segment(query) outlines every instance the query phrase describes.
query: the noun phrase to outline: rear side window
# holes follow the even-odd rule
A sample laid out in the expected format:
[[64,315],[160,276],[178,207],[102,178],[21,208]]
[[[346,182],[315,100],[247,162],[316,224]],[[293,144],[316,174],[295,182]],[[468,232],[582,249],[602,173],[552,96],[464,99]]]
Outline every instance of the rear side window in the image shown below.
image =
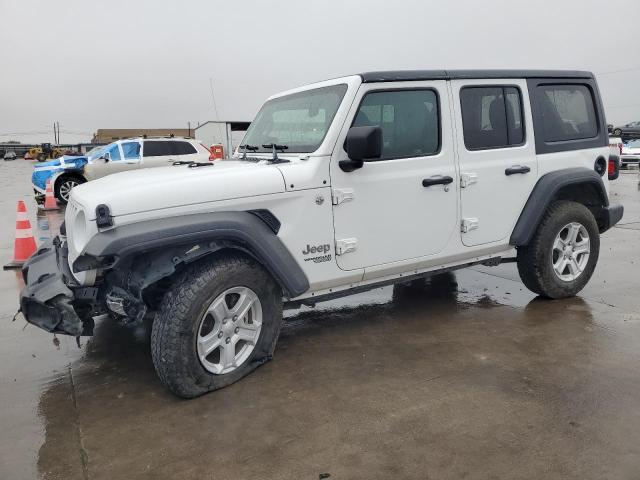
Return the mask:
[[405,90],[373,92],[366,94],[360,105],[352,126],[381,126],[383,134],[383,148],[380,160],[425,156],[436,154],[440,149],[440,133],[438,103],[438,97],[434,90],[427,89],[422,90]]
[[542,117],[544,138],[545,142],[553,142],[595,138],[598,134],[598,128],[593,97],[589,88],[584,85],[539,85],[537,89],[538,106]]
[[186,155],[198,153],[195,147],[188,142],[180,141],[172,141],[171,144],[172,153],[176,155]]
[[520,145],[524,143],[524,123],[523,119],[521,94],[519,88],[509,86],[465,87],[460,91],[460,96],[465,147],[469,150],[474,150],[502,148]]
[[143,157],[166,156],[174,154],[170,145],[174,142],[167,141],[144,141]]

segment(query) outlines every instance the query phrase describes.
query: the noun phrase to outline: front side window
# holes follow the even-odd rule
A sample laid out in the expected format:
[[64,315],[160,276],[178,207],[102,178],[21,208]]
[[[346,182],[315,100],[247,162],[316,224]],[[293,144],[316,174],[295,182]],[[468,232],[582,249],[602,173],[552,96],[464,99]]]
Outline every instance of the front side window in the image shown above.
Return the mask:
[[352,126],[356,127],[365,126],[378,126],[382,127],[383,141],[382,157],[378,160],[425,156],[436,154],[440,149],[440,133],[438,103],[438,98],[436,92],[430,89],[422,90],[405,90],[370,92],[365,95],[359,107]]
[[121,160],[120,152],[119,149],[118,144],[113,144],[112,146],[108,148],[107,152],[111,161],[117,161]]
[[259,152],[272,151],[262,145],[271,144],[283,145],[287,147],[286,152],[301,153],[307,153],[315,151],[321,145],[347,89],[347,85],[341,84],[301,92],[273,99],[265,103],[250,126],[242,143],[257,147]]
[[598,128],[593,97],[589,88],[584,85],[539,85],[536,90],[543,123],[544,141],[552,142],[595,138],[598,134]]
[[503,148],[524,144],[524,133],[521,95],[518,88],[506,86],[490,87],[464,87],[460,92],[460,96],[464,139],[466,148],[472,150]]
[[122,144],[123,155],[125,159],[139,159],[140,155],[140,142],[126,142]]

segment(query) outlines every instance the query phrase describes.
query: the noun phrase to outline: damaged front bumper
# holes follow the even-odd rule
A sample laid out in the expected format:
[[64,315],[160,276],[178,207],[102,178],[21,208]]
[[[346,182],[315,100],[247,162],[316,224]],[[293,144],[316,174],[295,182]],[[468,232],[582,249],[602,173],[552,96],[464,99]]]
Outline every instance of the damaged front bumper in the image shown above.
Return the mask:
[[25,282],[25,286],[20,295],[20,305],[22,313],[28,322],[50,332],[76,336],[93,334],[93,308],[97,294],[97,288],[81,287],[75,283],[67,262],[67,244],[56,237],[44,243],[32,257],[24,265],[22,271]]

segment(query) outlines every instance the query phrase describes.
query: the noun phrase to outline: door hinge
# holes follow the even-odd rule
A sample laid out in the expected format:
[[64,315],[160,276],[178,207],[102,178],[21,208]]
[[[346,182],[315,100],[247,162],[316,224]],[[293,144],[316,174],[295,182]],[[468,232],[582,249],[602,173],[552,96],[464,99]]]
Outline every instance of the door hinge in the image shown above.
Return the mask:
[[465,188],[469,186],[470,185],[477,183],[478,179],[478,175],[475,173],[461,173],[460,178],[460,184],[461,188]]
[[344,188],[346,189],[333,189],[332,194],[332,205],[338,205],[346,201],[350,201],[354,200],[354,193],[353,189]]
[[462,233],[466,233],[472,230],[478,229],[479,227],[479,222],[478,218],[466,218],[462,220],[461,225],[461,231]]
[[357,238],[348,238],[346,239],[336,240],[336,255],[342,255],[351,252],[355,251],[357,248]]

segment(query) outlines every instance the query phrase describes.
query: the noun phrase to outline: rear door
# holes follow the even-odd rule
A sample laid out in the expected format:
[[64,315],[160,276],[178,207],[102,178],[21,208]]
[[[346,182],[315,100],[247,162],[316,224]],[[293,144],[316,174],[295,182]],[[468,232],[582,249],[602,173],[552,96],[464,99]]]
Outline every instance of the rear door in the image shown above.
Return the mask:
[[460,197],[461,201],[461,237],[464,245],[471,246],[507,241],[537,179],[537,163],[529,100],[526,81],[516,79],[456,80],[451,83],[455,115],[456,133],[461,179]]
[[[457,229],[457,180],[447,86],[445,81],[423,81],[419,82],[393,82],[382,84],[363,84],[360,88],[339,139],[331,161],[331,178],[333,191],[334,217],[337,263],[344,271],[376,266],[375,270],[379,276],[394,268],[393,263],[435,255],[444,249]],[[339,162],[348,158],[343,147],[347,131],[350,126],[381,126],[383,133],[382,158],[365,162],[363,167],[350,172],[343,171],[339,166]],[[451,183],[442,184],[444,178]]]
[[158,167],[171,165],[172,162],[179,160],[172,147],[172,141],[168,140],[144,140],[142,153],[144,168]]

